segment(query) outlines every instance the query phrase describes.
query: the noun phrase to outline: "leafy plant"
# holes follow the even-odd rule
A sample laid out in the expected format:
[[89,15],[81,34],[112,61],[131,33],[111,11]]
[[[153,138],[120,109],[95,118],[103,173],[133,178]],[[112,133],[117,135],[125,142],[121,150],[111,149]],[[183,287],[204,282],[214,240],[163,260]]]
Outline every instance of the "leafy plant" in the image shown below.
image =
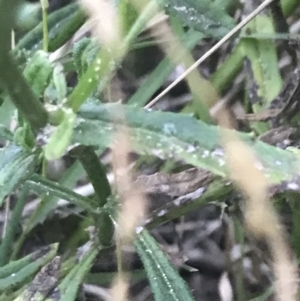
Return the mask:
[[[135,230],[134,244],[150,283],[155,300],[194,300],[192,293],[165,253],[149,231],[158,226],[202,207],[212,201],[221,201],[235,191],[230,178],[223,141],[224,136],[234,133],[255,153],[259,166],[272,188],[286,196],[292,203],[298,201],[300,160],[298,149],[283,149],[260,140],[256,137],[270,128],[269,123],[255,122],[250,128],[255,132],[249,133],[241,131],[248,126],[240,126],[240,131],[226,130],[199,119],[195,107],[184,105],[184,112],[149,110],[143,108],[165,83],[184,53],[178,52],[178,58],[166,57],[152,71],[135,92],[116,103],[108,103],[105,95],[109,93],[115,75],[130,56],[139,42],[147,25],[158,14],[159,6],[169,17],[176,36],[185,50],[190,51],[201,42],[203,46],[209,39],[219,40],[235,27],[235,22],[230,11],[239,9],[235,1],[216,1],[176,0],[146,1],[142,9],[133,1],[121,0],[114,3],[124,29],[124,35],[113,50],[93,37],[86,37],[67,43],[88,19],[86,12],[80,5],[74,3],[51,13],[32,29],[17,36],[16,46],[11,50],[11,34],[17,23],[18,10],[23,1],[0,0],[0,70],[7,70],[0,73],[0,204],[12,213],[5,217],[0,252],[0,300],[77,300],[82,283],[94,276],[90,271],[96,261],[119,248],[116,238],[118,231],[117,218],[121,203],[115,187],[110,184],[107,167],[99,159],[114,143],[115,134],[127,131],[131,149],[143,163],[148,157],[179,165],[182,170],[186,165],[198,167],[210,173],[211,179],[192,200],[163,210]],[[284,82],[278,66],[278,46],[275,41],[277,32],[271,15],[263,14],[251,21],[235,39],[232,52],[219,65],[212,68],[207,83],[221,95],[231,89],[231,83],[238,75],[243,65],[255,91],[242,88],[245,95],[245,111],[256,113],[265,111],[283,88]],[[80,216],[81,220],[66,241],[57,238],[53,244],[41,247],[34,246],[34,253],[24,250],[25,243],[41,224],[49,219],[54,210],[58,209],[62,200],[72,205],[70,216]],[[49,176],[51,162],[68,157],[73,163],[67,166],[56,181]],[[82,195],[76,188],[76,183],[85,177],[92,188],[92,194]],[[289,16],[300,6],[298,1],[282,1],[282,12]],[[34,195],[40,199],[34,211],[24,218],[28,211],[25,203]],[[293,231],[293,244],[296,254],[300,255],[297,231]],[[297,229],[298,206],[293,204],[293,220]],[[264,40],[254,36],[262,32],[269,36]],[[118,270],[122,273],[122,258],[118,258]],[[150,45],[159,45],[158,41],[149,40]],[[85,231],[86,228],[92,229],[89,238]],[[295,114],[294,120],[289,125],[300,117]],[[14,198],[13,205],[8,201]]]

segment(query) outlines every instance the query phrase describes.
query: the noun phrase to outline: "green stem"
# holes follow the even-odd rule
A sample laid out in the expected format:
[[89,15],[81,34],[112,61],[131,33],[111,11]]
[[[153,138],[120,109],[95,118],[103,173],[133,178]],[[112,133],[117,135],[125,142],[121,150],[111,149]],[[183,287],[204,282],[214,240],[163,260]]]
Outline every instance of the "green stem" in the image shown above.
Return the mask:
[[[78,158],[86,172],[93,187],[95,191],[96,200],[100,208],[103,208],[107,203],[108,199],[111,194],[111,190],[110,185],[106,176],[106,172],[98,157],[95,152],[93,148],[88,146],[79,146],[72,150],[72,154]],[[104,211],[94,215],[95,223],[99,231],[99,235],[98,236],[100,244],[104,247],[110,246],[113,238],[114,228],[112,221],[109,215]]]
[[40,0],[42,9],[43,29],[43,50],[46,52],[48,52],[48,16],[47,12],[49,5],[49,4],[48,0]]
[[241,69],[243,64],[243,57],[244,57],[241,44],[239,42],[239,45],[234,49],[232,54],[226,58],[226,59],[217,71],[212,75],[210,79],[215,88],[221,93],[223,91],[227,88],[229,84],[231,84],[233,80]]
[[78,158],[85,170],[88,176],[90,181],[94,188],[97,199],[97,203],[102,208],[106,203],[108,198],[111,194],[111,190],[110,185],[106,176],[106,172],[104,167],[99,160],[99,159],[93,148],[94,147],[83,146],[79,146],[71,151],[74,156]]
[[68,106],[72,108],[74,112],[77,112],[82,104],[90,95],[100,82],[101,86],[98,92],[102,92],[106,84],[111,77],[134,40],[144,27],[146,24],[156,11],[156,1],[151,1],[141,13],[129,32],[124,39],[121,44],[114,47],[114,51],[102,48],[94,61],[85,73],[69,97],[67,103]]

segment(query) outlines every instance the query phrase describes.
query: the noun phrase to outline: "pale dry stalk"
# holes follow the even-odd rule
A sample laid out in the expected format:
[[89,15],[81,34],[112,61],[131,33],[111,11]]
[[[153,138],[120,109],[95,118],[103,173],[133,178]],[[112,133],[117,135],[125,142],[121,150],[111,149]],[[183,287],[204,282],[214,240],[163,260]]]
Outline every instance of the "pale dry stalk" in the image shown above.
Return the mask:
[[[222,137],[229,173],[229,175],[238,189],[243,193],[245,200],[245,220],[249,229],[256,237],[266,239],[272,253],[275,278],[275,289],[277,300],[284,301],[297,301],[297,269],[292,255],[285,238],[285,234],[277,215],[268,197],[268,182],[260,168],[260,165],[251,149],[243,142],[239,139],[234,131],[222,130]],[[229,114],[224,110],[220,116],[220,125],[231,128]]]
[[123,274],[120,274],[115,278],[110,291],[110,300],[113,301],[127,301],[128,299],[128,294],[129,282],[126,278],[121,275]]
[[[119,125],[115,124],[115,133],[112,138],[111,150],[112,152],[112,167],[115,180],[116,186],[121,203],[121,209],[118,215],[117,222],[116,236],[117,250],[117,255],[119,263],[119,273],[111,289],[111,300],[116,301],[124,301],[128,299],[127,295],[128,289],[128,282],[122,272],[120,255],[123,243],[131,242],[134,236],[136,227],[142,222],[145,212],[145,199],[142,191],[133,185],[133,178],[129,169],[130,137],[129,129],[126,125],[125,114],[123,114],[123,125]],[[121,24],[114,0],[80,0],[90,15],[90,19],[95,20],[96,25],[94,33],[101,43],[101,45],[109,50],[113,50],[121,44],[122,38],[121,36],[122,30],[119,25]],[[115,93],[112,89],[111,94]]]
[[96,25],[93,30],[93,34],[98,38],[102,45],[110,49],[115,46],[117,42],[121,41],[121,33],[119,21],[116,10],[114,0],[78,0],[82,5],[90,16],[90,21]]

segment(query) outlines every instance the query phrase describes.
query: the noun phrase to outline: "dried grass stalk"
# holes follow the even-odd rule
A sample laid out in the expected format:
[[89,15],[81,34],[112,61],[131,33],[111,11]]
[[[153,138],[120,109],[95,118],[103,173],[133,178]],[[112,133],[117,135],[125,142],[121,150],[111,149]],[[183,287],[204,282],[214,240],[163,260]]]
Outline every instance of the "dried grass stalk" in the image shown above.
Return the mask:
[[[274,273],[276,278],[275,285],[276,296],[278,300],[285,301],[295,301],[297,298],[297,267],[286,240],[284,230],[274,209],[268,198],[268,182],[259,166],[260,165],[251,149],[242,142],[233,131],[223,131],[222,136],[226,157],[229,174],[235,185],[243,194],[246,202],[245,211],[245,219],[247,227],[256,237],[266,239],[272,253]],[[231,128],[229,113],[224,110],[220,116],[220,125]]]

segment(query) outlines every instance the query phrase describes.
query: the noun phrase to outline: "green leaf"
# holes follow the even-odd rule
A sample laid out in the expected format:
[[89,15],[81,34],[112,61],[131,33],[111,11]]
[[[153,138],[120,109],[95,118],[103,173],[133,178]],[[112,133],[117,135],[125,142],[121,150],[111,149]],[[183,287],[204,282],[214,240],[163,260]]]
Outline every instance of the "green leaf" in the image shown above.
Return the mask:
[[34,175],[26,183],[31,189],[40,194],[45,193],[47,195],[51,195],[69,201],[69,202],[78,206],[84,209],[94,213],[97,207],[95,207],[95,202],[88,198],[80,195],[67,188],[63,187],[55,182],[46,179],[38,175]]
[[39,99],[42,95],[47,85],[49,84],[51,76],[53,72],[53,66],[49,59],[49,54],[41,50],[40,50],[30,59],[25,69],[24,70],[23,74],[34,93]]
[[244,58],[243,51],[241,43],[239,43],[237,47],[235,47],[220,66],[216,71],[217,72],[213,73],[210,79],[213,85],[218,91],[220,94],[230,86],[238,74],[241,70],[243,65],[243,60]]
[[[167,112],[149,111],[130,106],[122,106],[119,104],[102,104],[96,105],[90,104],[86,104],[79,113],[74,131],[73,142],[87,145],[107,147],[111,144],[111,139],[115,129],[115,124],[122,129],[123,125],[122,113],[118,117],[118,112],[125,110],[126,121],[130,130],[130,134],[131,146],[133,150],[141,154],[158,156],[163,159],[168,159],[179,160],[203,168],[223,177],[226,177],[227,173],[224,151],[220,144],[220,133],[218,127],[208,125],[190,116],[186,115]],[[300,162],[296,155],[289,151],[278,148],[253,139],[248,135],[244,133],[239,133],[240,138],[253,148],[262,166],[262,168],[270,183],[275,184],[296,179],[299,173]]]
[[50,52],[54,52],[56,50],[68,41],[80,28],[86,21],[87,17],[84,11],[80,8],[78,8],[75,12],[64,19],[63,19],[55,26],[49,31],[49,50]]
[[[83,177],[84,171],[82,167],[77,160],[72,166],[65,171],[58,183],[49,182],[40,176],[36,175],[31,178],[31,181],[27,181],[26,185],[30,186],[33,190],[40,194],[44,195],[34,213],[28,218],[23,226],[23,231],[21,235],[18,239],[15,245],[14,250],[12,257],[14,259],[17,255],[25,240],[29,232],[38,225],[37,224],[44,222],[49,215],[57,206],[60,197],[70,197],[69,201],[75,200],[74,198],[78,197],[77,204],[80,208],[80,204],[83,204],[83,208],[86,208],[84,203],[88,203],[90,200],[87,198],[82,197],[71,190],[76,184],[79,179]],[[91,212],[94,208],[90,205],[89,209]]]
[[52,292],[55,288],[57,284],[60,273],[61,262],[61,258],[58,256],[56,256],[45,266],[38,272],[33,280],[30,284],[26,286],[25,290],[16,298],[15,297],[14,301],[45,301],[48,296],[48,294]]
[[[254,86],[249,97],[254,112],[257,113],[264,110],[269,106],[271,101],[278,96],[282,88],[282,82],[278,62],[277,49],[275,41],[267,40],[261,40],[249,38],[245,39],[242,39],[241,44],[244,56],[249,60],[250,65],[249,67],[253,77],[252,81]],[[244,31],[253,33],[266,34],[274,34],[275,30],[271,19],[265,15],[259,15],[247,25]]]
[[0,72],[0,83],[10,97],[10,99],[15,105],[20,112],[27,120],[33,128],[38,129],[46,125],[48,116],[47,112],[34,94],[30,87],[20,72],[18,64],[14,61],[10,54],[10,48],[11,32],[13,25],[14,17],[14,13],[18,3],[18,1],[6,1],[0,1],[0,17],[1,39],[3,41],[0,45],[0,70],[9,70],[6,72]]
[[20,221],[22,218],[22,213],[25,205],[28,199],[27,200],[28,192],[29,192],[26,186],[25,185],[22,190],[15,206],[12,212],[10,220],[9,220],[7,228],[5,232],[5,235],[0,246],[0,266],[7,264],[11,255],[13,248],[14,239],[17,232]]
[[[24,49],[35,51],[41,49],[42,45],[43,35],[43,24],[41,21],[37,26],[27,33],[17,44],[13,51],[15,55],[19,50]],[[49,34],[50,36],[53,28],[59,26],[60,22],[64,20],[68,17],[76,12],[79,8],[78,3],[73,3],[69,5],[50,14],[48,18],[48,24]],[[57,29],[54,30],[57,31]]]
[[1,279],[0,284],[0,292],[10,289],[16,286],[21,284],[29,279],[40,269],[53,259],[57,252],[58,244],[53,244],[46,248],[41,249],[40,252],[34,252],[34,256],[30,255],[30,262],[25,266],[16,272],[9,275]]
[[93,61],[96,57],[100,49],[100,46],[98,40],[94,38],[83,38],[75,44],[72,51],[73,53],[73,59],[76,70],[79,78],[81,78],[86,71],[88,67]]
[[147,218],[144,225],[148,229],[153,229],[169,221],[183,216],[198,209],[211,202],[218,200],[222,201],[227,194],[233,189],[232,185],[228,185],[228,180],[224,179],[217,179],[213,179],[211,183],[202,187],[201,186],[193,193],[192,193],[187,197],[180,197],[176,199],[176,202],[169,202],[163,206],[151,212]]
[[132,26],[137,18],[138,18],[138,13],[135,7],[130,0],[119,0],[118,3],[118,10],[121,26],[122,29],[125,34],[129,31]]
[[160,0],[164,5],[167,13],[176,16],[181,19],[184,24],[189,26],[189,27],[201,32],[207,36],[215,38],[220,38],[227,34],[234,26],[234,21],[222,8],[212,1],[208,0],[194,1],[196,0]]
[[190,301],[194,300],[189,289],[174,267],[171,264],[168,259],[155,240],[149,233],[148,231],[144,229],[137,236],[135,243],[136,249],[142,261],[147,274],[156,301],[176,301],[183,300]]
[[30,150],[34,148],[35,146],[35,138],[32,132],[32,130],[28,122],[24,121],[22,126],[18,127],[14,133],[14,139],[15,143],[19,145],[23,148]]
[[153,17],[157,10],[156,1],[152,0],[148,4],[140,14],[134,25],[120,44],[113,49],[109,49],[103,48],[98,52],[96,57],[82,77],[73,91],[69,96],[67,101],[67,105],[72,108],[74,112],[78,111],[80,107],[96,88],[99,86],[98,92],[100,93],[104,88],[125,55],[136,37],[142,30],[149,20]]
[[63,65],[59,63],[56,63],[56,64],[53,71],[53,82],[57,96],[57,102],[61,104],[66,97],[67,95],[67,84],[65,75]]
[[[62,195],[62,191],[59,193],[50,193],[44,197],[38,207],[28,221],[24,227],[24,232],[28,232],[32,229],[38,224],[43,222],[46,219],[50,212],[56,208],[59,198],[54,195]],[[65,171],[58,183],[62,187],[68,191],[65,191],[66,195],[69,195],[69,192],[73,192],[71,189],[75,186],[78,180],[84,176],[84,170],[77,160],[70,168]],[[43,192],[47,193],[48,188],[45,184]],[[88,197],[85,202],[89,201]],[[40,191],[43,189],[39,187]],[[51,191],[53,188],[51,185]],[[36,180],[38,179],[33,179]]]
[[0,267],[0,279],[2,279],[16,273],[22,269],[26,266],[33,262],[37,259],[41,257],[41,256],[49,251],[49,247],[45,247],[30,254],[18,260],[14,261],[12,261],[8,264],[2,267]]
[[[163,84],[169,75],[171,74],[175,67],[175,63],[168,58],[164,58],[160,63],[147,78],[145,81],[136,92],[128,101],[128,105],[129,104],[140,106],[144,106],[154,94]],[[202,39],[203,35],[196,32],[190,31],[182,38],[182,42],[187,49],[191,49],[195,47],[200,40]],[[178,53],[178,59],[180,59],[183,53]]]
[[48,160],[53,160],[58,159],[63,156],[67,148],[71,141],[72,134],[75,121],[75,115],[71,109],[65,109],[62,111],[64,115],[62,121],[56,129],[54,133],[53,133],[44,149],[45,157]]
[[12,141],[13,139],[13,134],[5,125],[1,124],[0,125],[0,139],[2,139]]
[[79,264],[75,265],[75,266],[64,279],[58,287],[59,290],[61,294],[60,297],[60,301],[72,301],[76,299],[78,289],[80,285],[83,281],[85,276],[89,271],[92,265],[94,260],[99,252],[95,246],[92,246],[89,251],[86,252],[86,253],[81,260]]
[[[8,95],[4,96],[4,101],[0,108],[0,116],[1,124],[7,126],[5,127],[9,128],[11,124],[11,120],[15,119],[14,118],[14,115],[16,111],[16,109],[14,105],[10,100],[8,96],[6,96]],[[1,94],[0,98],[2,96]]]
[[30,177],[33,173],[35,168],[36,162],[36,157],[35,155],[25,151],[13,144],[11,144],[0,150],[0,206],[2,205],[3,199],[22,183]]
[[41,8],[40,3],[31,3],[25,2],[20,5],[17,14],[17,21],[16,26],[21,30],[28,30],[32,28],[37,25],[40,21],[39,16],[41,12]]

